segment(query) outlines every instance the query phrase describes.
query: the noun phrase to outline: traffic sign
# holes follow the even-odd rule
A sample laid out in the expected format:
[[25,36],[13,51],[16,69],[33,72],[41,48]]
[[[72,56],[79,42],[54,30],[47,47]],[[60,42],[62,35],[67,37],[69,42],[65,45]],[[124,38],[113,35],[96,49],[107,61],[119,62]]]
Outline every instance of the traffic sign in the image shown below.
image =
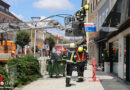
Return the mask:
[[46,40],[46,44],[49,44],[49,42],[50,41]]
[[93,23],[84,23],[86,33],[87,32],[96,32],[96,25]]

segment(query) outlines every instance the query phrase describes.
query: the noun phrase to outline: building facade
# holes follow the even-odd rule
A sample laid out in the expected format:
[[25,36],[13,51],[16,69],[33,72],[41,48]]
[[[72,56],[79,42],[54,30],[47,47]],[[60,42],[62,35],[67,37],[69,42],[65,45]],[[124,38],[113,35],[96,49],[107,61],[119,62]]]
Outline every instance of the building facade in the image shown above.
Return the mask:
[[[130,81],[130,0],[91,0],[89,3],[89,22],[91,22],[96,23],[97,27],[96,28],[96,32],[92,33],[89,33],[90,41],[89,48],[89,53],[90,57],[95,57],[98,65],[99,65],[105,62],[102,59],[103,50],[106,49],[107,49],[109,58],[110,66],[110,72],[112,73],[116,73],[116,74],[118,77],[127,81]],[[117,63],[117,67],[115,72],[115,70],[115,63]],[[83,5],[84,7],[85,0],[83,0]]]
[[[99,53],[98,49],[98,45],[95,43],[94,38],[98,33],[99,30],[98,29],[99,25],[98,27],[98,12],[100,9],[104,4],[106,0],[83,0],[82,6],[85,6],[88,2],[89,8],[88,14],[89,12],[88,18],[88,22],[93,23],[97,24],[96,25],[96,32],[92,32],[92,34],[90,31],[89,35],[89,39],[88,43],[89,41],[89,46],[88,50],[89,54],[89,59],[91,60],[92,57],[95,57],[97,65],[99,63],[99,59],[98,61],[99,56],[98,53]],[[86,19],[85,23],[87,21]]]
[[[21,20],[20,20],[9,11],[10,5],[1,0],[0,1],[0,23],[6,23],[17,22],[21,22]],[[1,33],[0,36],[0,41],[5,40],[9,40],[14,41],[15,39],[15,32],[9,32],[7,33]]]
[[[106,21],[104,22],[105,26],[110,27],[115,27],[118,29],[110,34],[108,40],[107,38],[107,43],[109,46],[109,51],[113,53],[115,53],[111,51],[116,48],[118,53],[118,68],[117,73],[118,77],[127,81],[130,81],[130,35],[129,37],[130,33],[130,1],[128,0],[117,0],[115,6],[114,4],[113,8],[107,17]],[[114,73],[114,63],[113,58],[114,58],[113,54],[109,53],[109,55],[113,57],[111,57],[110,66],[110,72]],[[106,22],[110,22],[108,21],[113,21],[108,24],[106,24]]]

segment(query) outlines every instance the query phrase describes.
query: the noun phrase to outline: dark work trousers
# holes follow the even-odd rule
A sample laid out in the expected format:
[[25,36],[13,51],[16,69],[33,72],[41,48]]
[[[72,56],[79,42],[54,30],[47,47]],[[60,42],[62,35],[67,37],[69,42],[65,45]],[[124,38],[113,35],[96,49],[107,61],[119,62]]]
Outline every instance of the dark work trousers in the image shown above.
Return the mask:
[[84,73],[85,62],[77,62],[77,69],[78,75],[78,79],[83,79]]
[[70,84],[70,82],[72,75],[73,68],[74,64],[72,63],[67,62],[66,73],[66,84]]

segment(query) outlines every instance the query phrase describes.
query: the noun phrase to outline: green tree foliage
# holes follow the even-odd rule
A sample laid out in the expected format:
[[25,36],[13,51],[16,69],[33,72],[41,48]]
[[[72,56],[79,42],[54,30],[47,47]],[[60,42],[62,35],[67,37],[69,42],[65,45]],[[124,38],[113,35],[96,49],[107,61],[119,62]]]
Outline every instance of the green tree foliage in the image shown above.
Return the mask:
[[46,41],[47,39],[49,42],[50,52],[55,44],[55,42],[53,38],[52,37],[48,37],[44,40]]
[[23,51],[24,46],[29,44],[30,40],[30,36],[28,32],[26,31],[21,31],[17,32],[16,36],[15,43],[22,47],[22,53]]
[[37,59],[38,58],[36,58],[32,55],[28,55],[24,56],[20,57],[22,58],[18,58],[10,60],[8,64],[9,66],[16,65],[17,69],[16,68],[17,77],[15,81],[15,86],[20,86],[28,84],[28,83],[33,81],[36,80],[36,79],[41,77],[40,70],[40,65]]

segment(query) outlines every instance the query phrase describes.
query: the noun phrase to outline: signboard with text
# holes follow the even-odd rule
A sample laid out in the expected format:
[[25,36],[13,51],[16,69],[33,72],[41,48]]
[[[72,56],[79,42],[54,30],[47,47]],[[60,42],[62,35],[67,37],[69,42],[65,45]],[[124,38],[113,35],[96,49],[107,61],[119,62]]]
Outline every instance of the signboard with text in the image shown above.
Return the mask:
[[84,23],[85,28],[85,32],[96,32],[96,25],[93,23]]

